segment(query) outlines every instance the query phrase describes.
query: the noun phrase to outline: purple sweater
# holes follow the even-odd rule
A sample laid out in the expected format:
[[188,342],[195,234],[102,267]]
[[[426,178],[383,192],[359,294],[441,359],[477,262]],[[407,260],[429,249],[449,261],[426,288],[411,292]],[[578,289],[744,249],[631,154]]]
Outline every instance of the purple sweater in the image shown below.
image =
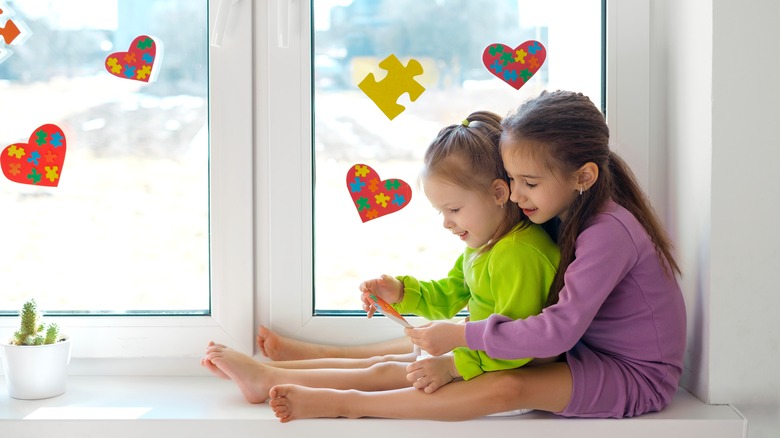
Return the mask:
[[[494,315],[485,320],[466,323],[466,336],[468,347],[475,350],[483,350],[492,357],[506,359],[529,357],[551,357],[566,352],[574,383],[572,399],[568,408],[561,414],[570,416],[625,417],[662,409],[669,402],[676,391],[682,370],[686,335],[686,318],[683,298],[677,281],[666,272],[647,233],[634,216],[621,206],[611,201],[604,212],[595,217],[576,239],[575,258],[565,273],[565,287],[560,291],[558,303],[545,309],[541,314],[520,320]],[[588,394],[602,391],[604,372],[612,375],[617,383],[610,394]],[[601,405],[591,409],[582,407],[588,403]],[[603,400],[587,402],[587,398]]]

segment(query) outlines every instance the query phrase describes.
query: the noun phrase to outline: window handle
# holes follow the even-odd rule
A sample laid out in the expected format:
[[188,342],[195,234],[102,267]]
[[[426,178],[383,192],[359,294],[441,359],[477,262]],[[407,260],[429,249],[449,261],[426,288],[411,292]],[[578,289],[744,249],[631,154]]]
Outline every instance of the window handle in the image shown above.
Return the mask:
[[289,36],[291,12],[292,5],[295,0],[278,0],[277,5],[277,18],[278,40],[278,48],[289,48]]
[[224,34],[225,33],[230,13],[233,8],[240,0],[220,0],[218,6],[215,20],[215,24],[211,39],[211,46],[216,47],[221,47]]

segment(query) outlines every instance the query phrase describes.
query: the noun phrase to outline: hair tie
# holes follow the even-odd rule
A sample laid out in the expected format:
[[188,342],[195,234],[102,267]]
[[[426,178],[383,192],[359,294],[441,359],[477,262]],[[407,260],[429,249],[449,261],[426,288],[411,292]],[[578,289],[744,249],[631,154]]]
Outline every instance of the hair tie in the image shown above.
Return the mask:
[[468,119],[464,119],[461,123],[463,126],[468,127],[470,123]]

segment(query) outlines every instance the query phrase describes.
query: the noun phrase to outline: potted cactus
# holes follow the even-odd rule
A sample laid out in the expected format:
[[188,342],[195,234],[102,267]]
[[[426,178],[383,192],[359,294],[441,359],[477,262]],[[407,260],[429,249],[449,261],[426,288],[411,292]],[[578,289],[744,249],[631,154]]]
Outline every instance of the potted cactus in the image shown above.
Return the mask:
[[67,369],[70,359],[70,339],[60,334],[57,324],[42,324],[35,300],[31,299],[23,305],[20,315],[20,328],[7,343],[1,343],[4,372],[9,396],[19,399],[40,399],[54,397],[65,392]]

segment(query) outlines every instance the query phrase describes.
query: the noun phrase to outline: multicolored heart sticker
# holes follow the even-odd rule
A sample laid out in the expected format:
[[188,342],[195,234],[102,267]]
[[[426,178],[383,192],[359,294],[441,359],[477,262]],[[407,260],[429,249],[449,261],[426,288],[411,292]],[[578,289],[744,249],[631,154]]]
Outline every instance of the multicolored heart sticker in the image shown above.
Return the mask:
[[62,129],[53,124],[45,124],[34,130],[27,143],[17,143],[6,147],[0,155],[0,166],[6,178],[14,182],[32,185],[56,187],[59,183],[66,153],[66,140]]
[[399,179],[381,180],[375,169],[363,164],[356,164],[349,169],[346,179],[347,188],[352,198],[355,207],[364,223],[371,220],[396,212],[407,206],[411,199],[412,195],[411,187],[405,182]]
[[105,65],[106,70],[111,74],[120,78],[140,81],[145,82],[153,82],[156,78],[158,74],[162,60],[163,48],[161,41],[154,37],[146,35],[140,35],[133,40],[127,52],[116,52],[111,54],[106,58]]
[[546,49],[539,41],[529,40],[513,49],[503,44],[498,43],[489,45],[483,52],[483,63],[492,74],[504,81],[514,88],[518,90],[541,68],[546,58]]

